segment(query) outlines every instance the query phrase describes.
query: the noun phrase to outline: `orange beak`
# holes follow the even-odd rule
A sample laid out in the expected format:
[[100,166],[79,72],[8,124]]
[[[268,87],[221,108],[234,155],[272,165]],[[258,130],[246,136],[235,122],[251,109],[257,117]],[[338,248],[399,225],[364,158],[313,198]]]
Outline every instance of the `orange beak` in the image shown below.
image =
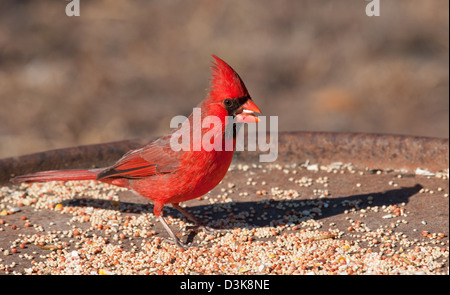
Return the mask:
[[241,108],[237,111],[235,115],[237,119],[237,122],[246,123],[256,123],[260,122],[260,119],[254,114],[257,113],[261,113],[261,112],[257,105],[250,99],[248,99],[246,103],[241,106]]

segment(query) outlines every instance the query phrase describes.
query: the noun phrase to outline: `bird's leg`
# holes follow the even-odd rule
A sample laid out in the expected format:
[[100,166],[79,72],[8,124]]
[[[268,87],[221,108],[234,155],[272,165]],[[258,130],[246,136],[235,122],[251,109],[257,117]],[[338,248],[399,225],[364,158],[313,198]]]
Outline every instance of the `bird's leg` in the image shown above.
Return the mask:
[[161,204],[155,203],[154,209],[154,213],[159,219],[161,223],[166,230],[173,241],[178,247],[185,249],[186,247],[176,236],[168,225],[163,217],[163,204]]
[[193,222],[195,223],[195,227],[203,230],[207,233],[209,234],[213,234],[217,231],[207,226],[206,226],[194,216],[190,213],[179,206],[179,203],[172,203],[172,206],[184,215]]
[[163,218],[161,214],[159,217],[158,215],[158,217],[160,221],[166,230],[169,234],[175,244],[179,247],[185,249],[186,247],[176,236],[166,222],[164,218]]

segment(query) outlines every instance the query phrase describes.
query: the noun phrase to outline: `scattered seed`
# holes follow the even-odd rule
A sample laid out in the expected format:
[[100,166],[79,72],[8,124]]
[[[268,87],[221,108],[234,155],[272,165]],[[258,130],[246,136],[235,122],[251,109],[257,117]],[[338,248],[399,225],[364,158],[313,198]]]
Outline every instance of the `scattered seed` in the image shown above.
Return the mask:
[[[408,202],[395,204],[370,196],[365,199],[366,177],[383,177],[386,192],[390,192],[387,186],[392,172],[386,170],[362,171],[350,164],[335,163],[331,166],[308,163],[293,165],[233,165],[234,173],[242,173],[242,180],[221,183],[217,189],[194,202],[202,202],[202,206],[191,209],[191,213],[205,221],[208,225],[225,231],[211,234],[200,231],[191,236],[190,222],[171,211],[164,212],[167,222],[183,242],[191,239],[187,249],[180,249],[167,241],[164,231],[147,204],[134,204],[118,201],[121,189],[93,181],[20,185],[13,188],[0,186],[0,210],[7,212],[0,221],[0,231],[11,231],[12,224],[16,223],[17,239],[8,242],[8,249],[1,249],[0,273],[45,274],[291,274],[435,274],[448,273],[448,239],[445,233],[423,230],[425,222],[413,237],[403,233],[411,209]],[[31,208],[38,211],[50,208],[70,220],[66,223],[52,221],[48,227],[27,213],[20,218],[29,229],[23,229],[11,210],[15,205],[26,213]],[[337,202],[340,192],[336,189],[334,177],[344,177],[350,173],[360,178],[356,186],[361,188],[361,197]],[[425,197],[442,197],[449,188],[444,181],[439,188],[424,188]],[[412,177],[403,177],[408,174],[395,172],[396,179],[390,185],[401,186]],[[332,222],[319,216],[328,217],[330,210],[338,211],[344,219]],[[247,202],[257,196],[249,209],[243,209],[239,201]],[[282,177],[289,185],[275,185],[277,177]],[[379,225],[369,222],[368,216],[376,218]],[[78,196],[74,207],[67,200]],[[270,176],[269,186],[263,179]],[[214,219],[216,213],[221,214],[222,218]],[[5,261],[14,258],[14,264]],[[370,203],[383,202],[381,206]]]

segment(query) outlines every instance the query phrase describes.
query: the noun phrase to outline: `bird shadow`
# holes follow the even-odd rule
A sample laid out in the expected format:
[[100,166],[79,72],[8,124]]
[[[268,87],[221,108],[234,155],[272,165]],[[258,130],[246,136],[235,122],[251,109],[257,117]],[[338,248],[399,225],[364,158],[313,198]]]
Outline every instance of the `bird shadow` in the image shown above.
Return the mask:
[[[209,227],[216,229],[250,228],[273,226],[290,222],[289,216],[295,216],[294,220],[305,221],[310,219],[319,220],[339,215],[352,208],[361,209],[367,209],[367,207],[396,205],[409,202],[409,199],[422,189],[420,183],[410,187],[405,187],[384,191],[362,194],[358,194],[340,197],[308,199],[303,198],[287,200],[261,199],[246,201],[235,201],[228,203],[223,203],[189,206],[187,210],[203,221]],[[139,203],[144,198],[135,196],[124,198],[133,200],[131,202],[93,199],[83,197],[62,201],[63,206],[86,207],[90,206],[99,209],[115,210],[127,214],[153,213],[153,203]],[[180,217],[185,218],[180,212],[168,206],[164,210],[164,216]],[[195,232],[188,235],[188,242],[193,240]]]
[[[310,219],[319,220],[340,215],[353,208],[360,210],[370,207],[380,206],[398,205],[409,202],[409,199],[423,188],[419,183],[413,186],[372,193],[351,195],[342,197],[330,198],[301,199],[281,200],[268,199],[255,201],[239,201],[226,204],[212,205],[200,205],[187,207],[190,212],[196,212],[199,217],[206,215],[211,222],[206,225],[214,228],[229,229],[240,227],[244,227],[248,228],[273,226],[280,224],[285,224],[293,221],[305,221]],[[214,206],[218,207],[214,211]],[[265,215],[265,219],[260,217]]]

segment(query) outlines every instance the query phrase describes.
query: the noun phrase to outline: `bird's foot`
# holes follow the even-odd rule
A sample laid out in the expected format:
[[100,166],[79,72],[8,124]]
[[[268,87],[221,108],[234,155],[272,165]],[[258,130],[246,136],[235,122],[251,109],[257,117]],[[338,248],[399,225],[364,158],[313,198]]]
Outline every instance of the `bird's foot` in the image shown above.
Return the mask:
[[175,245],[184,250],[186,250],[188,249],[188,245],[182,242],[177,238],[175,240],[171,238],[163,238],[164,241],[170,244]]

